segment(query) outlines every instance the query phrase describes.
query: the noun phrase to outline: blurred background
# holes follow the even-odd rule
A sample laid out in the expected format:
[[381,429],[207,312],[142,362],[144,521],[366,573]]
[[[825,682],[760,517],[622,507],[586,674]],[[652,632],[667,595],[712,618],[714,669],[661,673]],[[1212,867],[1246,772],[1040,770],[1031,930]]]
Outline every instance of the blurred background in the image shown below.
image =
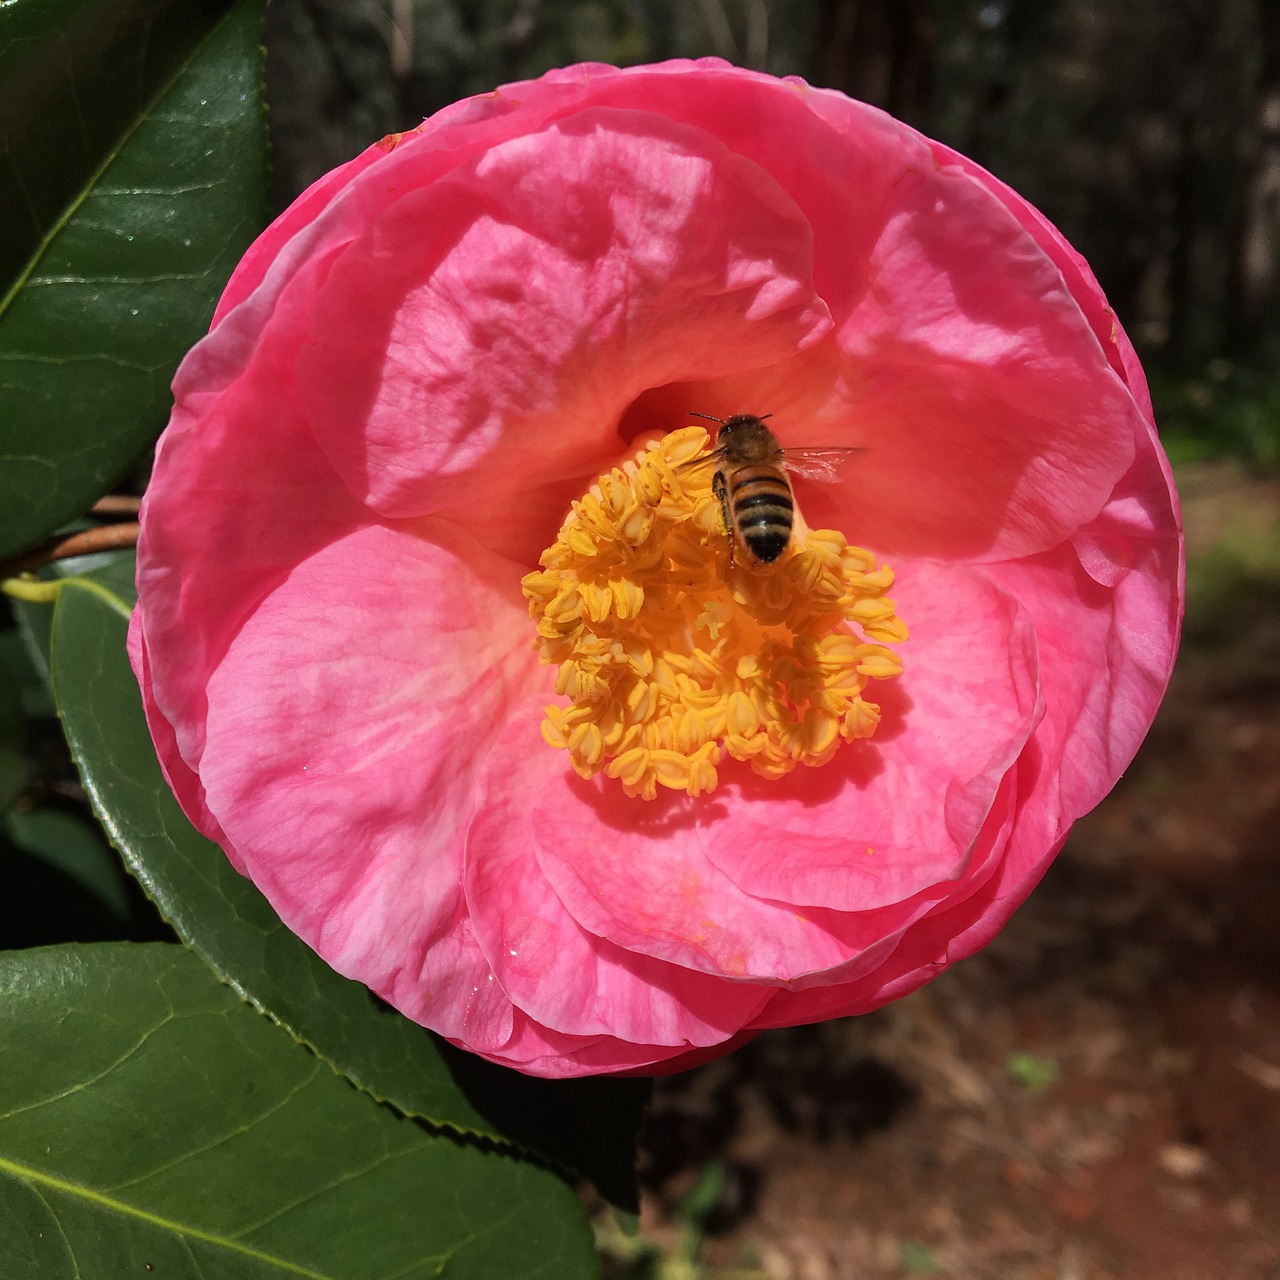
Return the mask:
[[329,167],[458,98],[574,61],[628,63],[707,54],[842,90],[876,104],[979,161],[1039,206],[1089,260],[1144,359],[1184,499],[1191,564],[1187,637],[1171,693],[1146,747],[1110,799],[1077,828],[1065,853],[995,945],[910,998],[871,1017],[765,1036],[729,1059],[659,1084],[641,1152],[644,1205],[639,1235],[596,1214],[607,1276],[615,1280],[847,1280],[933,1275],[969,1280],[1276,1280],[1280,1275],[1280,346],[1280,4],[1270,0],[379,0],[271,0],[265,32],[278,208]]

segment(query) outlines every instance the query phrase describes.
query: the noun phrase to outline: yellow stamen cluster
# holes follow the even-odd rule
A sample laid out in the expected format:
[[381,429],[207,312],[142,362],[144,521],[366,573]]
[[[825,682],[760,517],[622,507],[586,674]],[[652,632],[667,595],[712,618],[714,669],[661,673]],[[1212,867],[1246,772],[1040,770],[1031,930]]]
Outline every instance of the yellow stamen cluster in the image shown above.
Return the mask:
[[806,530],[798,513],[790,547],[773,565],[729,564],[729,536],[711,489],[713,465],[685,467],[709,446],[706,430],[692,426],[672,433],[600,479],[572,508],[554,544],[540,556],[541,568],[522,579],[542,661],[559,667],[556,690],[570,705],[548,707],[541,731],[549,745],[568,750],[574,769],[588,779],[600,771],[620,780],[627,794],[653,799],[659,785],[698,795],[714,790],[724,752],[769,778],[830,760],[840,742],[870,737],[879,723],[880,708],[862,697],[869,681],[900,675],[901,659],[884,644],[905,641],[908,631],[885,596],[894,574],[836,532]]

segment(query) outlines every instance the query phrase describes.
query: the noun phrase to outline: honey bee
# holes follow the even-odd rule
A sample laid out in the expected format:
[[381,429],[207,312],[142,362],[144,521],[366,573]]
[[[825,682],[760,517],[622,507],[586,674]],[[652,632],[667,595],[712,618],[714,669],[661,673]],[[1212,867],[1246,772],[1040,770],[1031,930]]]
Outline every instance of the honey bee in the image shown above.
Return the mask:
[[835,480],[839,465],[861,450],[842,447],[782,448],[772,430],[764,424],[768,415],[735,414],[725,419],[691,411],[691,415],[719,423],[714,450],[684,464],[683,470],[714,464],[716,469],[711,488],[719,503],[729,544],[729,566],[736,564],[735,547],[741,548],[749,565],[766,567],[780,558],[790,542],[794,521],[795,501],[786,472],[821,480]]

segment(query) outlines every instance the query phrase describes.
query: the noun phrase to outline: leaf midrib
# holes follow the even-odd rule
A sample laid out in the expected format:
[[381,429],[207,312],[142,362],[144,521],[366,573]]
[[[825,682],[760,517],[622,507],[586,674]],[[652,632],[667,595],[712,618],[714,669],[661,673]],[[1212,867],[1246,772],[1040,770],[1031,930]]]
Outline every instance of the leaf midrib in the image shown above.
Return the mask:
[[0,1172],[6,1173],[21,1181],[84,1200],[104,1209],[144,1222],[180,1237],[219,1247],[308,1280],[343,1280],[333,1273],[320,1273],[269,1253],[249,1247],[227,1237],[186,1225],[116,1199],[103,1193],[0,1156]]
[[225,15],[212,25],[181,61],[171,76],[142,105],[135,118],[107,152],[104,158],[62,213],[51,225],[6,293],[0,299],[0,321],[18,296],[53,243],[96,188],[98,184],[134,135],[151,116],[160,101],[169,93],[226,19]]

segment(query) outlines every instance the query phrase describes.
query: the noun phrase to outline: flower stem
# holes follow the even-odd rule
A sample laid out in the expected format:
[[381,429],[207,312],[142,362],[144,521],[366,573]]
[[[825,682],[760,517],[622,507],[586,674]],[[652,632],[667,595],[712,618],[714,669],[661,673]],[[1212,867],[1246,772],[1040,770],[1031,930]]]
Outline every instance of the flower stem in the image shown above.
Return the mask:
[[124,522],[85,530],[69,535],[51,537],[35,547],[0,563],[0,580],[37,569],[55,561],[96,553],[133,547],[137,543],[140,527],[137,522]]

